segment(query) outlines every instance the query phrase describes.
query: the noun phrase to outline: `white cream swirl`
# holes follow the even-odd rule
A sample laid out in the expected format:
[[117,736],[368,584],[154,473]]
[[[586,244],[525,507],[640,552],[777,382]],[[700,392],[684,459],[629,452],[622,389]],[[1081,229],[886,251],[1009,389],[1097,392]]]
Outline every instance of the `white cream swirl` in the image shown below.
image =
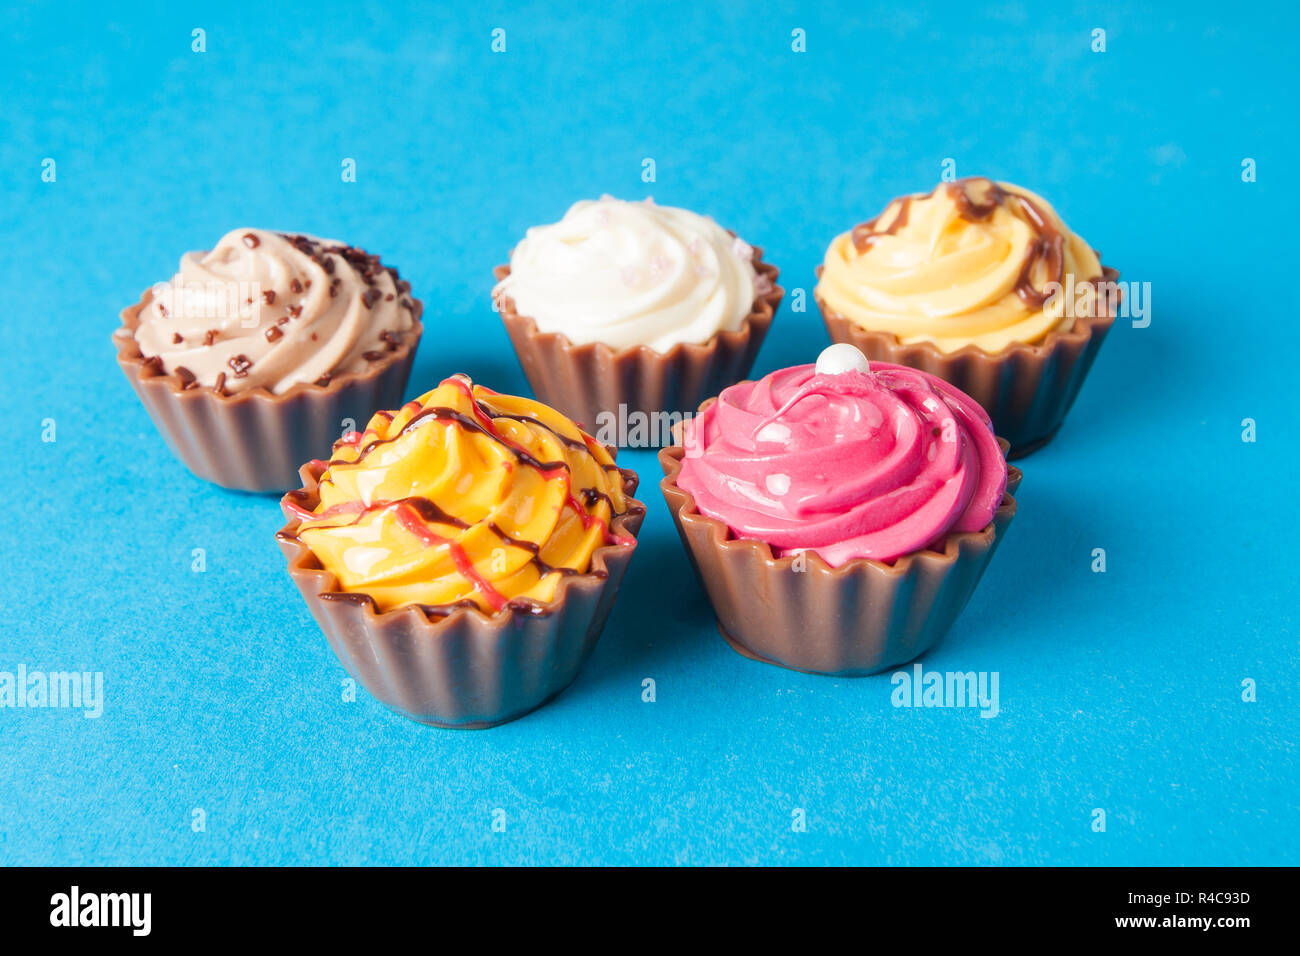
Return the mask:
[[212,387],[224,395],[260,386],[279,394],[302,382],[327,385],[332,377],[362,370],[410,339],[416,308],[407,283],[375,256],[334,241],[254,229],[236,229],[224,236],[212,251],[186,253],[173,280],[155,285],[140,315],[135,335],[142,354],[160,360],[164,371],[177,374],[186,387]]
[[752,308],[759,279],[753,264],[753,249],[708,218],[682,208],[605,198],[576,202],[558,223],[530,228],[510,256],[510,273],[494,288],[494,298],[510,297],[518,314],[532,318],[542,333],[563,333],[573,344],[602,343],[619,350],[643,345],[663,353],[681,343],[704,343],[721,331],[738,329]]

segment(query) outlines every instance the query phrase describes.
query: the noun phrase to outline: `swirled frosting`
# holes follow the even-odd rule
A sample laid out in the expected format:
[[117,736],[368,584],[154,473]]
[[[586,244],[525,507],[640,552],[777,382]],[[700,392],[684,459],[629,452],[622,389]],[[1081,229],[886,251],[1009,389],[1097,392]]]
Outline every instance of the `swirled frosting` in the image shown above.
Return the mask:
[[685,209],[606,198],[576,202],[558,223],[530,228],[510,256],[510,273],[494,289],[494,297],[510,297],[518,314],[532,318],[541,332],[564,334],[573,344],[603,343],[617,350],[644,345],[662,353],[681,343],[704,343],[720,331],[738,329],[753,307],[759,279],[753,264],[753,249],[708,218]]
[[224,395],[259,386],[279,394],[302,382],[326,385],[333,376],[362,371],[401,343],[413,327],[414,302],[409,296],[410,286],[375,256],[333,241],[253,229],[237,229],[224,236],[212,251],[187,253],[171,282],[157,284],[140,314],[135,336],[143,356],[180,377],[186,388],[209,387]]
[[929,194],[902,197],[891,202],[879,216],[835,238],[828,249],[816,294],[824,305],[867,330],[894,333],[903,344],[927,340],[946,353],[972,344],[992,354],[1013,343],[1036,343],[1054,329],[1068,329],[1080,315],[1094,315],[1100,301],[1094,286],[1103,277],[1099,259],[1088,243],[1070,231],[1047,202],[1021,187],[972,177],[941,185]]
[[319,483],[319,502],[308,510],[303,492],[292,492],[283,499],[285,508],[302,520],[296,535],[337,578],[343,591],[370,596],[381,611],[414,603],[439,614],[470,603],[489,613],[509,608],[533,611],[552,598],[562,576],[589,571],[594,550],[606,544],[628,541],[611,533],[611,521],[629,508],[621,473],[604,447],[555,410],[530,399],[498,394],[458,374],[394,412],[378,411],[363,432],[348,433],[337,444]]
[[736,537],[768,542],[775,555],[812,550],[833,568],[859,557],[887,562],[941,542],[949,533],[982,530],[991,520],[1004,495],[1008,470],[985,411],[965,394],[923,371],[875,362],[867,372],[851,368],[830,375],[807,364],[777,371],[756,382],[742,382],[723,391],[716,402],[686,424],[685,453],[677,485],[693,495],[698,511],[725,523]]

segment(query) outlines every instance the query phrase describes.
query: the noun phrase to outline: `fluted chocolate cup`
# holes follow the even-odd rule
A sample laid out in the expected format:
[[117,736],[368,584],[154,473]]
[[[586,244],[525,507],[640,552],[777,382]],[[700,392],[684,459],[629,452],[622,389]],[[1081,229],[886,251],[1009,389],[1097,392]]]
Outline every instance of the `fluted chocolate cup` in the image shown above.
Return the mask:
[[[562,577],[551,602],[487,614],[475,607],[427,609],[412,605],[380,612],[370,596],[341,590],[337,577],[328,571],[296,534],[301,522],[285,507],[288,523],[276,536],[288,561],[288,571],[345,670],[385,706],[418,722],[445,728],[486,729],[524,716],[555,698],[572,683],[595,647],[633,553],[645,506],[632,497],[639,480],[632,470],[620,469],[629,508],[611,521],[612,533],[628,540],[595,549],[589,572]],[[309,510],[319,503],[319,481],[326,464],[313,461],[301,468],[302,489],[294,495],[295,503]]]
[[1022,477],[1019,469],[1009,467],[1006,493],[990,524],[978,532],[956,532],[945,537],[941,550],[927,549],[907,554],[890,564],[860,557],[833,569],[813,552],[775,557],[767,543],[734,537],[724,522],[698,512],[693,496],[677,484],[685,449],[679,445],[661,449],[659,458],[665,474],[660,485],[685,549],[712,604],[720,633],[734,650],[752,659],[812,674],[861,677],[909,662],[939,643],[967,604],[1017,509],[1013,495]]
[[299,463],[326,454],[345,428],[345,421],[364,423],[376,409],[400,406],[422,330],[420,300],[413,300],[412,329],[394,335],[388,350],[362,371],[336,376],[325,386],[303,382],[278,395],[261,386],[223,395],[209,388],[189,387],[176,373],[163,371],[158,361],[144,358],[135,337],[141,311],[152,300],[152,290],[146,290],[139,302],[121,312],[122,327],[113,335],[121,368],[171,451],[198,477],[230,489],[254,492],[281,492],[299,485]]
[[[937,376],[974,398],[990,414],[996,434],[1010,442],[1009,458],[1020,458],[1048,443],[1055,436],[1073,404],[1116,316],[1103,310],[1110,297],[1097,296],[1103,314],[1078,318],[1068,331],[1052,331],[1038,344],[1013,343],[993,354],[971,344],[953,352],[943,352],[930,342],[902,343],[892,333],[867,330],[829,307],[820,296],[814,295],[832,342],[853,344],[871,360],[909,366]],[[1103,265],[1102,283],[1113,284],[1118,280],[1119,271]]]
[[[777,285],[778,267],[762,261],[762,248],[754,247],[754,267],[764,290],[756,295],[751,310],[737,330],[718,332],[705,343],[681,343],[662,353],[643,345],[617,350],[602,343],[574,344],[564,334],[540,332],[534,319],[519,314],[511,297],[498,295],[496,304],[529,384],[539,400],[565,414],[594,436],[599,432],[602,412],[616,416],[615,422],[632,412],[648,417],[661,413],[681,415],[695,409],[704,399],[741,380],[748,375],[785,292]],[[646,432],[651,445],[658,448],[664,429],[650,427]],[[498,283],[510,274],[510,265],[500,265],[493,271]]]

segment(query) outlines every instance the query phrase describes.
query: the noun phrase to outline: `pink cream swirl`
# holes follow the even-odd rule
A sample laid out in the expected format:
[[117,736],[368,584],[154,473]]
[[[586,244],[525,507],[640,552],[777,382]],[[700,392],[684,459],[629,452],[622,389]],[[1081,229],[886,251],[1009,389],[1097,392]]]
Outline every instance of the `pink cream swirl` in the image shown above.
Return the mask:
[[989,524],[1005,493],[1008,469],[986,413],[972,398],[929,373],[886,363],[872,363],[870,372],[855,370],[820,375],[811,364],[780,370],[756,382],[742,382],[723,391],[716,402],[686,425],[684,459],[677,485],[692,494],[699,512],[726,523],[736,537],[765,541],[777,556],[792,551],[814,551],[833,568],[859,557],[886,562],[939,543],[950,533],[979,531]]

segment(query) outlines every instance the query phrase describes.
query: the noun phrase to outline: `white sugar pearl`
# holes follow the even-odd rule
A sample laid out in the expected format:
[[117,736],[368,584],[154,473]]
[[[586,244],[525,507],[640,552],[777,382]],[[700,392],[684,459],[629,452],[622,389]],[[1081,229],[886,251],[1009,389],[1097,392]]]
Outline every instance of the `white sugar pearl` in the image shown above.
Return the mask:
[[779,497],[786,495],[791,487],[791,480],[788,475],[780,474],[772,474],[767,476],[766,481],[767,490],[773,495]]
[[854,370],[866,373],[870,372],[870,366],[867,357],[854,346],[846,343],[838,343],[830,346],[821,352],[816,362],[815,369],[816,374],[840,374]]

